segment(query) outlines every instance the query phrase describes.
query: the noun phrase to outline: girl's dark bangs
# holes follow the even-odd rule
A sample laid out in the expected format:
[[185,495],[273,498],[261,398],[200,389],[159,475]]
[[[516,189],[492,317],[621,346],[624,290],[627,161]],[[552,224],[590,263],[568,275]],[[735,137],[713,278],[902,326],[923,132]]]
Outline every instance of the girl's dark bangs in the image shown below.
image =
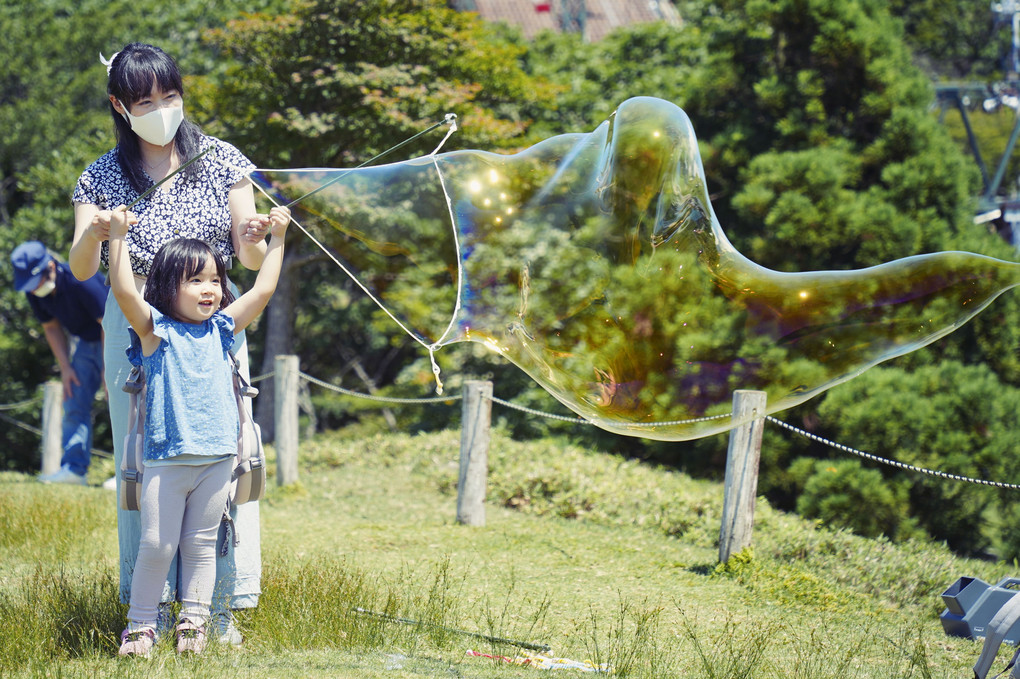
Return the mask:
[[195,253],[189,253],[189,256],[183,266],[183,274],[182,279],[186,280],[194,276],[204,268],[204,259],[201,254]]

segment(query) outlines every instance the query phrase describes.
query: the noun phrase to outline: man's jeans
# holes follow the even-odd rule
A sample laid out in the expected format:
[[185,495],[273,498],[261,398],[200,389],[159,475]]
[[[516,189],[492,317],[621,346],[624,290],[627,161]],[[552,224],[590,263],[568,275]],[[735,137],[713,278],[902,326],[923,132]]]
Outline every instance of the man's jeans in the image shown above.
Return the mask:
[[62,433],[63,453],[61,464],[80,476],[85,476],[89,466],[93,439],[92,416],[92,408],[96,393],[102,385],[103,369],[103,345],[101,340],[89,342],[73,337],[71,365],[77,376],[80,384],[72,386],[71,396],[63,402],[63,412]]

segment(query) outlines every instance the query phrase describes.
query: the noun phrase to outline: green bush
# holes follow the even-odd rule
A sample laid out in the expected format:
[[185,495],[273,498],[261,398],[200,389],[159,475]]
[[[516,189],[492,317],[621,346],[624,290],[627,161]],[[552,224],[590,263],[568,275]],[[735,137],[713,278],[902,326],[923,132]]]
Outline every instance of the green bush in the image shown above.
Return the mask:
[[997,537],[994,547],[999,558],[1004,561],[1011,561],[1015,564],[1020,557],[1020,506],[1011,503],[1001,509],[997,523]]
[[887,536],[894,540],[909,537],[916,533],[916,528],[909,516],[909,502],[907,490],[902,484],[886,481],[878,470],[864,468],[857,459],[836,461],[800,458],[791,466],[791,474],[798,479],[802,479],[801,492],[797,500],[797,511],[806,518],[820,520],[831,527],[849,529],[858,534],[869,537]]
[[[911,372],[896,368],[878,367],[831,391],[817,409],[820,420],[819,432],[843,444],[901,463],[961,476],[996,481],[1011,481],[1019,457],[1016,448],[1016,414],[1020,409],[1020,390],[1002,383],[986,365],[965,365],[956,361],[944,361],[936,365],[922,366]],[[909,513],[928,534],[962,553],[978,554],[1005,540],[986,519],[988,512],[1008,508],[1015,498],[1008,495],[999,496],[987,486],[927,475],[914,471],[882,467],[882,474],[886,481],[909,488]],[[860,513],[861,506],[847,508]]]

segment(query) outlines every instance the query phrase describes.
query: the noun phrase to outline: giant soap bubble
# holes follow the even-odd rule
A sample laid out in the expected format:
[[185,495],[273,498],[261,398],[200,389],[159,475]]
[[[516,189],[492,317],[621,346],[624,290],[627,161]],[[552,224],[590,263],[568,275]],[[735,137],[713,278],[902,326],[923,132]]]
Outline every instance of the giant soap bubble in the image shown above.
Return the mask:
[[318,190],[298,203],[295,214],[403,326],[428,347],[464,341],[480,342],[520,368],[575,413],[611,432],[662,440],[692,439],[724,431],[740,423],[729,416],[734,389],[765,390],[768,414],[797,405],[885,360],[910,352],[948,334],[1020,281],[1020,265],[959,251],[910,257],[863,270],[780,273],[759,266],[734,250],[713,213],[695,136],[687,115],[672,103],[650,97],[626,100],[608,120],[591,132],[556,136],[510,156],[469,149],[357,170],[260,170],[252,176],[258,185],[285,203]]

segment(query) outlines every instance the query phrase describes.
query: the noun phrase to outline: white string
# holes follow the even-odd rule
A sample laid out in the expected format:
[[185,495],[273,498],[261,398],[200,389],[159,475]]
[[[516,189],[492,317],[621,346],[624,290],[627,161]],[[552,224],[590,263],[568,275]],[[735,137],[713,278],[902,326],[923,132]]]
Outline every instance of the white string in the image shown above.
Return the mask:
[[435,168],[441,189],[444,195],[449,215],[451,231],[454,242],[457,264],[457,291],[454,311],[446,328],[438,340],[427,347],[429,354],[433,373],[437,384],[436,393],[441,396],[443,392],[443,386],[440,376],[440,369],[435,357],[434,351],[443,344],[442,343],[456,323],[461,309],[461,304],[463,284],[463,273],[461,251],[454,213],[452,206],[452,200],[446,188],[444,179],[439,167],[436,155],[449,138],[457,129],[456,116],[448,113],[446,119],[450,124],[450,128],[436,149],[429,155]]
[[[293,223],[317,246],[350,278],[406,333],[425,348],[429,346],[412,331],[407,328],[394,316],[389,311],[356,276],[341,262],[296,219],[292,217]],[[260,192],[276,206],[281,205],[277,201],[260,186],[254,182],[253,183],[260,191]]]
[[[429,155],[437,172],[447,205],[456,248],[458,266],[457,299],[451,320],[441,338],[436,342],[428,344],[414,332],[405,326],[363,283],[296,219],[292,217],[294,224],[317,246],[388,316],[409,336],[424,347],[429,353],[433,373],[437,382],[436,394],[443,394],[443,385],[439,377],[440,369],[435,359],[434,353],[455,323],[461,306],[462,274],[459,242],[457,236],[451,199],[447,191],[435,157],[437,153],[457,129],[456,114],[448,113],[445,117],[445,122],[450,125],[450,129],[433,152]],[[281,204],[256,182],[252,182],[273,205],[278,206]],[[217,158],[217,162],[230,167],[229,164]],[[247,176],[260,169],[245,171]],[[298,173],[301,170],[283,170]],[[262,171],[274,171],[262,169]]]

